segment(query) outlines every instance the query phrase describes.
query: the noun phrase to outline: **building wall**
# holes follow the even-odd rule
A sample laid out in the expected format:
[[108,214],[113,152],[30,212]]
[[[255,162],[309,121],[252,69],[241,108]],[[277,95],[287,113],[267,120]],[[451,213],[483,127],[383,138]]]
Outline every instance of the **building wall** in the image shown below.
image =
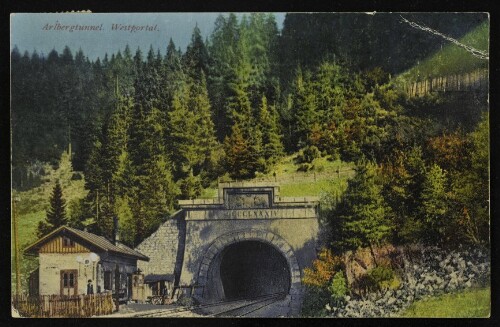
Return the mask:
[[68,270],[73,269],[78,271],[78,276],[77,280],[78,284],[78,290],[77,294],[86,294],[87,280],[92,279],[94,283],[94,290],[96,289],[95,280],[95,270],[96,264],[92,264],[90,260],[88,265],[77,262],[77,257],[81,255],[84,259],[88,257],[89,253],[67,253],[63,254],[57,253],[39,253],[39,260],[40,265],[39,272],[39,289],[40,295],[45,295],[60,294],[61,270]]
[[142,270],[145,275],[152,274],[174,274],[176,269],[176,264],[178,260],[178,253],[179,247],[182,247],[185,233],[182,226],[182,219],[179,220],[180,214],[164,222],[155,232],[136,247],[136,250],[150,258],[149,262],[141,261],[138,262],[138,268]]
[[[102,292],[109,291],[116,292],[115,274],[117,266],[120,276],[120,291],[124,291],[125,297],[128,298],[132,295],[129,293],[128,284],[131,279],[131,275],[137,271],[137,260],[135,259],[114,255],[102,254],[100,262],[100,266],[98,270],[98,278],[96,282],[99,287],[94,286],[94,291],[100,290]],[[111,276],[110,284],[111,288],[107,290],[104,288],[104,284],[105,272],[110,272],[110,278]]]
[[[89,252],[82,253],[39,253],[39,260],[40,265],[39,272],[39,289],[40,295],[45,295],[60,294],[61,270],[77,270],[78,274],[77,283],[78,281],[78,289],[77,294],[87,294],[87,282],[90,278],[92,281],[94,292],[97,293],[99,285],[101,291],[105,291],[103,287],[104,283],[104,271],[112,272],[111,275],[112,280],[111,282],[112,290],[115,291],[115,270],[118,265],[120,276],[120,288],[127,289],[127,278],[137,270],[137,260],[120,256],[104,254],[98,254],[98,262],[92,263],[89,257]],[[76,262],[78,256],[89,260],[88,264]]]

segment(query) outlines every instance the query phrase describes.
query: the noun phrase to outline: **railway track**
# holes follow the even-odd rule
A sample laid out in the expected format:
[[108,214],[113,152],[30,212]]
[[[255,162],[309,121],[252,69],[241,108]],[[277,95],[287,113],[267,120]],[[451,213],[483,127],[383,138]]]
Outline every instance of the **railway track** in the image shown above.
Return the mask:
[[280,293],[275,294],[261,298],[257,298],[249,300],[249,303],[241,305],[236,308],[228,309],[211,315],[209,316],[216,317],[246,317],[250,315],[250,314],[254,314],[263,309],[275,303],[284,299],[285,295],[286,294]]
[[257,312],[285,298],[285,293],[277,293],[251,298],[234,300],[230,301],[224,301],[187,307],[177,307],[166,309],[162,309],[141,313],[135,313],[132,317],[141,318],[180,317],[244,317]]

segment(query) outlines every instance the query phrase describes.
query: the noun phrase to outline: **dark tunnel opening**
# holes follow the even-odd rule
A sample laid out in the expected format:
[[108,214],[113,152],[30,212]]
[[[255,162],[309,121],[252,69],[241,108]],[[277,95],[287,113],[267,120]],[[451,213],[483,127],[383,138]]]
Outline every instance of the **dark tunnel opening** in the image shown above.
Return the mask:
[[270,294],[284,292],[288,293],[291,281],[290,270],[286,259],[278,250],[271,246],[262,242],[254,241],[244,241],[230,245],[224,250],[220,266],[220,276],[226,300],[244,298],[248,298]]

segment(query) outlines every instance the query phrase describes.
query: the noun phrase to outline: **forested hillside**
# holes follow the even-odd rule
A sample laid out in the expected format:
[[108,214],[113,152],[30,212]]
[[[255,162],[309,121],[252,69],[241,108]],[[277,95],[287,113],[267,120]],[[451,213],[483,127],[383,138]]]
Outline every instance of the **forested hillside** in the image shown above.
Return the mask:
[[[271,173],[281,158],[294,153],[302,171],[314,169],[313,160],[320,157],[358,163],[358,175],[348,184],[346,197],[328,216],[342,219],[331,219],[331,227],[349,233],[337,247],[346,248],[389,240],[394,242],[439,241],[483,243],[488,241],[488,123],[485,97],[477,97],[465,106],[458,106],[459,115],[445,111],[462,102],[456,97],[438,98],[410,99],[392,83],[392,75],[408,69],[440,48],[443,41],[401,24],[398,15],[382,14],[291,14],[286,17],[283,30],[279,31],[272,14],[254,13],[239,19],[233,14],[219,16],[209,38],[204,40],[198,27],[194,27],[191,42],[183,53],[171,39],[160,49],[124,49],[91,62],[82,49],[65,48],[61,54],[54,50],[45,57],[36,52],[20,54],[16,47],[12,52],[12,139],[13,187],[18,190],[27,190],[39,185],[45,161],[56,165],[62,152],[69,149],[73,170],[84,172],[87,195],[73,208],[71,224],[81,228],[84,221],[94,220],[90,227],[94,232],[111,237],[114,216],[119,218],[122,228],[122,238],[127,244],[136,245],[174,211],[177,199],[195,198],[219,178],[244,179]],[[482,22],[486,15],[412,14],[405,17],[421,21],[455,37],[460,37]],[[374,230],[374,234],[367,238],[367,229]]]

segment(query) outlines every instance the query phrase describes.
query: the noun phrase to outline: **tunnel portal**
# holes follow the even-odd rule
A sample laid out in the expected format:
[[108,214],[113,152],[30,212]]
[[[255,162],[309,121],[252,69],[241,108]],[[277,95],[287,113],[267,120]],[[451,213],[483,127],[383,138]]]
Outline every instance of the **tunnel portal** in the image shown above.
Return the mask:
[[270,245],[263,242],[255,241],[242,241],[230,245],[225,248],[221,254],[220,273],[220,277],[225,297],[228,300],[253,297],[276,293],[288,293],[291,279],[289,266],[286,259],[277,249]]

